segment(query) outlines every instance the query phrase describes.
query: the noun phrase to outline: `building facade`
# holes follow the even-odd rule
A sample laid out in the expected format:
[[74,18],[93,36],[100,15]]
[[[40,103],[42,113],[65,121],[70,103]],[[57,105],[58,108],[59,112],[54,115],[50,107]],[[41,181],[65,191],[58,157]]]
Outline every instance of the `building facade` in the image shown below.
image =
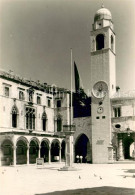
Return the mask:
[[29,81],[9,73],[2,71],[0,73],[0,111],[1,115],[0,120],[0,151],[1,161],[0,161],[2,165],[10,165],[35,163],[37,157],[43,157],[45,162],[60,161],[65,159],[65,137],[61,133],[63,130],[63,125],[69,124],[69,115],[70,110],[69,105],[70,103],[69,98],[70,94],[67,90],[58,88],[55,86],[50,86],[45,83],[41,85],[39,82]]
[[76,128],[74,135],[74,147],[73,158],[75,162],[77,161],[76,156],[82,156],[82,162],[97,163],[111,163],[118,160],[135,160],[135,93],[134,91],[122,94],[116,84],[116,65],[115,60],[116,56],[115,47],[115,35],[111,12],[102,6],[96,13],[95,15],[91,33],[91,66],[91,74],[90,78],[91,84],[90,88],[91,92],[91,97],[88,97],[83,93],[82,97],[80,94],[73,95],[73,116],[71,116],[72,111],[71,108],[70,96],[71,92],[69,90],[63,89],[43,83],[27,80],[9,73],[2,71],[0,73],[0,161],[1,165],[31,164],[35,163],[37,157],[43,157],[45,162],[53,162],[58,161],[60,162],[65,160],[65,154],[66,142],[65,135],[62,127],[70,125],[71,117]]

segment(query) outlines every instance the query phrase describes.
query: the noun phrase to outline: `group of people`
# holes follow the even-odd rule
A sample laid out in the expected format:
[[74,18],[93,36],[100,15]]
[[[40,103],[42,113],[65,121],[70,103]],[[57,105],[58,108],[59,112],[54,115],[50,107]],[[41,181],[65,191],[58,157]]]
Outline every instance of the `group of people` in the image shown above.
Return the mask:
[[84,160],[82,155],[81,156],[77,155],[76,158],[76,162],[78,163],[82,163],[83,161],[83,159],[86,163],[87,161],[87,157],[85,157],[85,158]]

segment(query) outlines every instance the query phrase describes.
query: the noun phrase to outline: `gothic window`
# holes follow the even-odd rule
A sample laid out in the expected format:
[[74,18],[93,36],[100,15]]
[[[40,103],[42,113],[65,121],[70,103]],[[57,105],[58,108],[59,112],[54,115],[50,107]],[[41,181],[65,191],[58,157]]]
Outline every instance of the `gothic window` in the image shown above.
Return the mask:
[[6,86],[5,89],[5,96],[9,97],[9,87]]
[[112,34],[111,36],[111,48],[112,52],[114,48],[114,42]]
[[57,132],[60,132],[62,129],[62,121],[61,116],[58,116],[57,121]]
[[104,35],[102,34],[100,34],[96,36],[96,50],[100,50],[104,48]]
[[61,100],[57,100],[57,107],[61,107]]
[[114,109],[113,107],[114,117],[121,117],[121,107],[115,107]]
[[41,104],[41,97],[39,96],[37,96],[37,104]]
[[42,116],[42,125],[43,131],[46,131],[47,121],[47,117],[45,111]]
[[24,92],[23,91],[19,91],[19,98],[20,100],[24,100],[25,99],[24,96]]
[[12,127],[15,128],[17,127],[17,116],[18,112],[16,106],[13,106],[12,111]]
[[35,129],[35,109],[30,107],[26,107],[26,129]]

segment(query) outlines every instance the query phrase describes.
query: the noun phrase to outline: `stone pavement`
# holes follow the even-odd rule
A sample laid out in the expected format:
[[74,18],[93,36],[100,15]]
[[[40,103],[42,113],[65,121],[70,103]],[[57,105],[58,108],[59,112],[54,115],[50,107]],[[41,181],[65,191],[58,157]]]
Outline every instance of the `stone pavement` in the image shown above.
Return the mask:
[[[49,194],[50,192],[70,190],[73,189],[81,189],[85,188],[98,189],[102,189],[100,194],[106,194],[110,195],[112,193],[105,193],[105,189],[109,189],[106,187],[111,187],[126,188],[128,190],[132,189],[126,194],[135,194],[135,164],[73,164],[79,170],[75,171],[59,171],[57,170],[65,165],[63,163],[59,164],[60,163],[53,163],[51,164],[45,164],[43,168],[38,167],[38,169],[36,165],[24,165],[13,167],[0,167],[0,195],[36,195]],[[86,191],[81,193],[76,194],[91,194]],[[66,193],[64,192],[60,194],[71,194],[70,192]],[[107,188],[99,188],[97,187],[103,187],[103,186]],[[110,188],[112,192],[114,188]],[[119,191],[116,188],[115,191]],[[98,195],[97,194],[95,190],[95,194]],[[120,194],[125,194],[121,192]],[[56,193],[59,194],[61,193]],[[75,194],[77,193],[72,193]]]

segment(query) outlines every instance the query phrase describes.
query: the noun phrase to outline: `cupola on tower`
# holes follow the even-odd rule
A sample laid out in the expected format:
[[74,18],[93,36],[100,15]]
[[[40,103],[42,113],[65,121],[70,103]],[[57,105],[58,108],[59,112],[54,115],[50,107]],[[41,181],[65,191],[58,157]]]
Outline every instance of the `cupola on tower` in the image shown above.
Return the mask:
[[91,79],[92,101],[92,151],[92,155],[93,163],[105,163],[109,162],[112,154],[111,145],[111,107],[110,100],[111,96],[115,93],[116,87],[115,63],[115,36],[112,19],[112,15],[110,11],[103,6],[95,13],[94,20],[94,24],[92,25],[91,38]]

